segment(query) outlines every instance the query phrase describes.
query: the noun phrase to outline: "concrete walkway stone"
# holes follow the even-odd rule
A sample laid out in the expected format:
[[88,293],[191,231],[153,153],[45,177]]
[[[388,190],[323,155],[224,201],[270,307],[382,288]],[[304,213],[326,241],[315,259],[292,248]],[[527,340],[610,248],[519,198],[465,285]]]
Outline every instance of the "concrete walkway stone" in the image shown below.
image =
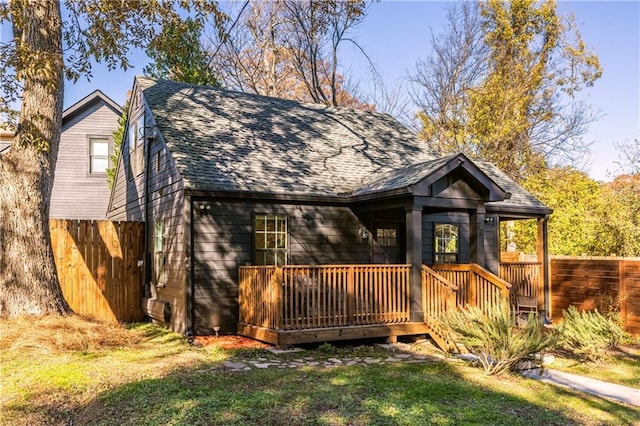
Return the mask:
[[636,406],[640,406],[640,389],[624,386],[586,377],[551,369],[546,369],[541,373],[539,369],[533,369],[522,373],[527,377],[556,385],[570,388],[604,398]]

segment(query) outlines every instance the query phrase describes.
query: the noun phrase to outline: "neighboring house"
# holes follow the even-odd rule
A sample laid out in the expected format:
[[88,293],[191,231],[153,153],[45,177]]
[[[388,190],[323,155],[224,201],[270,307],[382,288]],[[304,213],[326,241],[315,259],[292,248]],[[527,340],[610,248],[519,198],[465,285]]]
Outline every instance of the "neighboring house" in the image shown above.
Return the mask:
[[113,132],[118,128],[118,119],[122,113],[122,108],[98,89],[63,111],[62,129],[50,205],[50,217],[64,219],[105,219],[110,193],[106,178],[106,170],[110,165],[110,157],[113,152]]
[[[239,317],[238,294],[239,267],[249,265],[410,264],[410,315],[405,320],[417,325],[424,318],[424,303],[421,275],[422,264],[477,264],[498,275],[500,264],[498,224],[501,219],[538,219],[540,233],[539,258],[546,259],[546,223],[551,210],[489,163],[475,162],[461,154],[441,158],[395,119],[385,114],[309,104],[137,76],[132,92],[128,126],[107,216],[115,220],[147,221],[145,313],[181,333],[235,332]],[[345,338],[334,334],[307,334],[307,339]],[[548,306],[548,281],[546,271],[544,277],[544,308]],[[422,329],[415,327],[386,332],[414,334]],[[254,303],[269,303],[267,294],[259,294]]]
[[[100,90],[96,90],[62,112],[62,128],[50,204],[50,218],[67,219],[91,219],[95,220],[106,219],[106,215],[110,192],[106,179],[106,170],[110,165],[110,157],[113,153],[113,132],[118,128],[118,120],[122,113],[122,108]],[[0,153],[8,152],[13,136],[12,132],[0,132]]]

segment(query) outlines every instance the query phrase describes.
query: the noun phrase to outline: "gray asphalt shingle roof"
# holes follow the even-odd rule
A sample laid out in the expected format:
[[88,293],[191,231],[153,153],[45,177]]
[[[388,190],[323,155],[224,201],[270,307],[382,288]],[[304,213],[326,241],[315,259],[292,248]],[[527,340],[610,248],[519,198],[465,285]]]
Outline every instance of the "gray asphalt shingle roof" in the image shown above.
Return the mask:
[[[220,191],[239,191],[326,196],[381,192],[409,184],[433,171],[446,160],[441,158],[398,121],[386,114],[312,104],[143,77],[137,77],[137,81],[183,179],[185,188]],[[483,163],[480,167],[489,169],[497,184],[513,194],[524,191],[504,175]],[[542,206],[523,195],[517,200]]]

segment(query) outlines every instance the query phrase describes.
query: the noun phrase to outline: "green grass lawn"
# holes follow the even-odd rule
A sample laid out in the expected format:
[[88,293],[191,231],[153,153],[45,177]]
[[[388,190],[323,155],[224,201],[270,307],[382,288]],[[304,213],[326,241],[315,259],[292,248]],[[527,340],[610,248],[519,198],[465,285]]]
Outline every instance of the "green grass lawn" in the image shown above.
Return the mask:
[[[44,344],[18,344],[3,340],[10,323],[0,321],[0,360],[3,380],[0,384],[0,424],[149,425],[204,425],[208,424],[267,425],[410,425],[511,424],[515,425],[634,424],[640,420],[637,409],[515,376],[490,377],[460,361],[436,361],[412,364],[402,363],[330,368],[270,369],[232,372],[223,368],[222,363],[230,359],[270,358],[275,356],[261,350],[224,350],[211,346],[200,348],[187,345],[181,337],[149,325],[139,325],[125,331],[117,342],[71,350],[57,344],[52,348]],[[319,359],[334,356],[359,355],[386,358],[389,354],[380,348],[347,346],[330,351],[316,349],[287,356],[295,358],[309,356]],[[64,338],[64,331],[58,331],[56,342]]]

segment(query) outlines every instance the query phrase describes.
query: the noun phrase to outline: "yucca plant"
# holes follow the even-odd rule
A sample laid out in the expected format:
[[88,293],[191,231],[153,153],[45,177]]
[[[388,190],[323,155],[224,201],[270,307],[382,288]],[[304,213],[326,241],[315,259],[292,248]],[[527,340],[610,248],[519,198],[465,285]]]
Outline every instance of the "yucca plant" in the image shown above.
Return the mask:
[[624,332],[619,324],[615,319],[604,316],[596,310],[579,312],[574,306],[570,306],[567,310],[563,310],[563,319],[559,327],[560,336],[559,341],[559,347],[570,352],[583,361],[600,362],[606,357],[606,349],[617,346],[624,337]]
[[530,316],[523,327],[516,327],[508,306],[505,302],[484,311],[476,307],[469,307],[462,310],[451,312],[446,319],[447,324],[469,351],[477,356],[479,363],[487,374],[492,375],[515,370],[520,362],[528,360],[539,366],[542,364],[542,357],[535,356],[551,346],[555,343],[555,333],[550,330],[546,330],[540,320],[534,315]]

